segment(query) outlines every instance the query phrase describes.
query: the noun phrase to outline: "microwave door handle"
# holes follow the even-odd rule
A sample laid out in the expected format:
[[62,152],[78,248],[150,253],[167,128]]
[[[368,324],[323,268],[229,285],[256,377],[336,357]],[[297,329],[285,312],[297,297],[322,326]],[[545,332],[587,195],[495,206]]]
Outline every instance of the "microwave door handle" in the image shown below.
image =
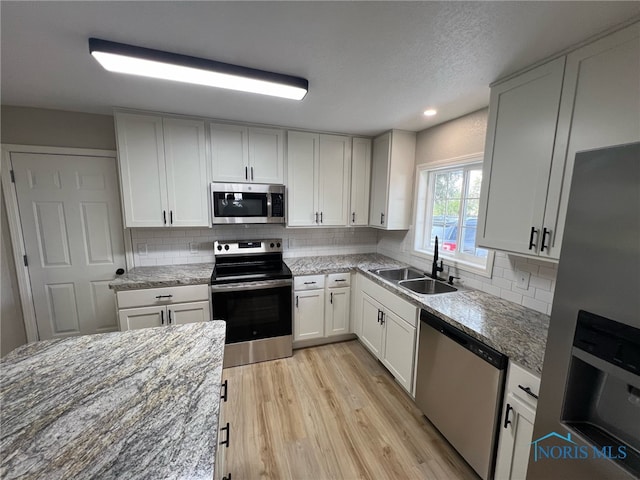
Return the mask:
[[271,193],[267,193],[267,218],[271,218],[272,216],[272,197]]

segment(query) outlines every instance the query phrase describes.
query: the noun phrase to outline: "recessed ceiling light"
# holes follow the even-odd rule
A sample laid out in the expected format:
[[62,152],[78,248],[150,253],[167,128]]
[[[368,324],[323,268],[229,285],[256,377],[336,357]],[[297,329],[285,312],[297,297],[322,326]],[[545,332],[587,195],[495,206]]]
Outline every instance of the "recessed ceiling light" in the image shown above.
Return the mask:
[[308,90],[308,81],[302,78],[199,58],[108,41],[94,38],[89,38],[89,49],[92,56],[108,71],[137,75],[248,92],[299,100],[305,97]]
[[437,114],[437,111],[434,109],[429,109],[425,111],[424,110],[424,115],[427,116],[433,116]]

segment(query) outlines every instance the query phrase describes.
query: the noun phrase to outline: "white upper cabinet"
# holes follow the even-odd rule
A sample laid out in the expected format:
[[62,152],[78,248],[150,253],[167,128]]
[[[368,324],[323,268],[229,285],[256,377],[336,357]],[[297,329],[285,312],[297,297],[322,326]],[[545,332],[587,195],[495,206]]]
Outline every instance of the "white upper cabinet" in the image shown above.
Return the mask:
[[371,176],[371,147],[372,143],[370,139],[362,138],[353,138],[352,143],[351,191],[349,217],[349,224],[353,226],[369,225],[369,203]]
[[288,226],[346,226],[349,206],[349,188],[351,161],[351,141],[349,137],[289,131],[288,136],[288,151],[287,155],[288,173]]
[[209,221],[204,126],[204,122],[150,115],[116,112],[115,119],[124,214],[126,227],[204,226],[209,226]]
[[[492,88],[490,106],[481,198],[481,209],[477,234],[478,245],[522,253],[538,253],[549,181],[549,174],[554,144],[557,118],[559,110],[565,59],[560,58]],[[531,237],[531,250],[529,243]]]
[[277,129],[259,128],[237,125],[209,123],[212,161],[212,176],[214,182],[241,183],[259,183],[284,184],[284,131]]
[[370,213],[369,211],[369,226],[389,230],[408,230],[411,223],[411,211],[414,177],[416,134],[412,132],[393,130],[374,139],[373,146]]
[[640,22],[589,44],[563,57],[492,87],[477,241],[480,246],[554,260],[559,259],[574,160],[578,151],[640,141]]

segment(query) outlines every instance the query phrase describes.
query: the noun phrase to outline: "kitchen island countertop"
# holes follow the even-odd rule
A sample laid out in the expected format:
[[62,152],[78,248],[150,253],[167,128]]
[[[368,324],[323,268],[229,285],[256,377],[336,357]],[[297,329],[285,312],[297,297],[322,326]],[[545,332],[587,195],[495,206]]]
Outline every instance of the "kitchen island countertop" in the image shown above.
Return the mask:
[[115,291],[150,288],[167,287],[185,285],[209,284],[215,263],[199,263],[197,264],[186,264],[155,266],[137,267],[133,268],[124,274],[117,277],[109,283],[109,287]]
[[0,361],[0,398],[2,406],[0,452],[0,475],[3,479],[26,478],[69,479],[168,478],[211,479],[214,473],[220,402],[220,389],[225,336],[225,321],[208,322],[66,338],[28,344],[10,353]]

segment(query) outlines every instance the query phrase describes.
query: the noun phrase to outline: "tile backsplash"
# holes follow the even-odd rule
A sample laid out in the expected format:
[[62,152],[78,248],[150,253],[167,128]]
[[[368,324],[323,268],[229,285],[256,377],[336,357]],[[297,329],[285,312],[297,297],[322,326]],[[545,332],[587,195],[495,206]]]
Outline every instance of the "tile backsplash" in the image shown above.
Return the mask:
[[213,241],[218,240],[233,240],[275,238],[283,238],[284,257],[313,256],[375,252],[377,247],[377,230],[365,227],[351,228],[311,228],[289,229],[276,225],[222,225],[211,229],[187,228],[155,229],[136,228],[131,230],[134,259],[135,266],[145,266],[213,262]]
[[[367,227],[351,228],[303,228],[297,229],[274,225],[223,225],[211,229],[187,228],[157,229],[136,228],[131,230],[135,266],[143,266],[213,262],[213,241],[220,240],[283,238],[284,257],[317,256],[377,252],[414,266],[428,272],[431,267],[430,261],[412,254],[411,244],[413,236],[411,231],[381,231]],[[458,270],[448,273],[461,277],[460,282],[468,287],[480,290],[546,314],[550,314],[558,264],[508,254],[504,252],[495,252],[493,274],[491,278]],[[521,270],[530,274],[528,286],[525,290],[517,286],[517,275]]]

